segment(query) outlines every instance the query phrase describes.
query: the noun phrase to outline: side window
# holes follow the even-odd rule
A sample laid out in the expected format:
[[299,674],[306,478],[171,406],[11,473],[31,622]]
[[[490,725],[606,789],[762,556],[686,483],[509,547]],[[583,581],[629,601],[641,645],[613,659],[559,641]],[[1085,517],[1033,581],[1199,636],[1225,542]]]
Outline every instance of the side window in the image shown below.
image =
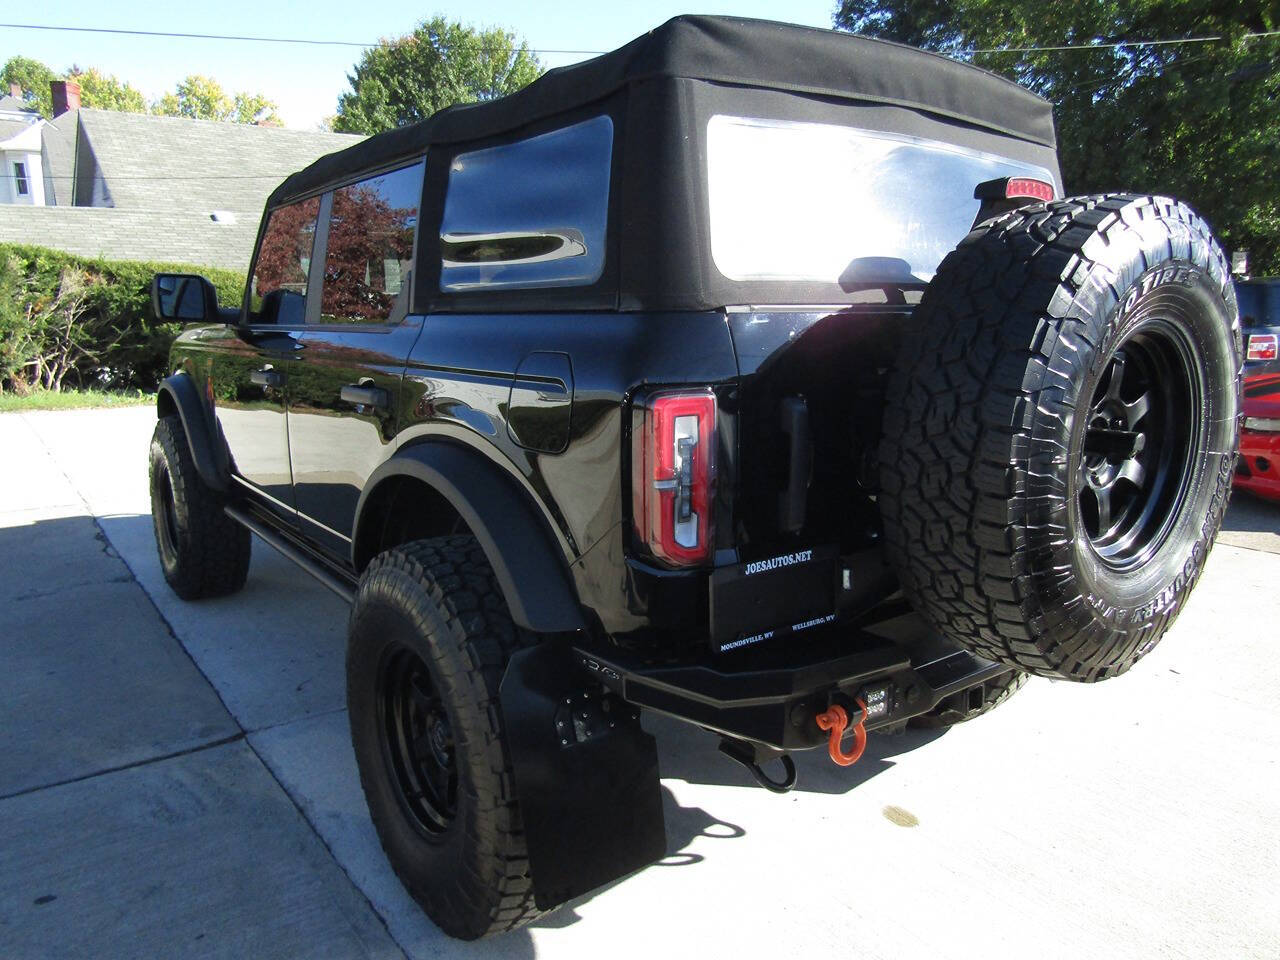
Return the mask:
[[457,155],[451,165],[441,228],[441,290],[448,292],[590,285],[600,279],[604,266],[613,134],[612,119],[603,116],[514,143]]
[[250,323],[297,325],[304,322],[307,283],[320,203],[318,196],[277,208],[270,213],[251,279]]
[[334,190],[328,229],[320,314],[322,323],[379,323],[400,318],[406,312],[416,227],[423,183],[423,162]]

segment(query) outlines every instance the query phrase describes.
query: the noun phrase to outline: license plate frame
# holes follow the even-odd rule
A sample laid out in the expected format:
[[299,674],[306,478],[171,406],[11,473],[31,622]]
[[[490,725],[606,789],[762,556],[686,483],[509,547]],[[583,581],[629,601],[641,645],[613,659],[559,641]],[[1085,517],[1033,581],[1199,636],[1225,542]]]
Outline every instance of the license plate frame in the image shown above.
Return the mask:
[[824,545],[789,552],[716,569],[710,577],[711,648],[721,653],[754,645],[832,622],[836,619],[839,570],[839,550],[835,545]]

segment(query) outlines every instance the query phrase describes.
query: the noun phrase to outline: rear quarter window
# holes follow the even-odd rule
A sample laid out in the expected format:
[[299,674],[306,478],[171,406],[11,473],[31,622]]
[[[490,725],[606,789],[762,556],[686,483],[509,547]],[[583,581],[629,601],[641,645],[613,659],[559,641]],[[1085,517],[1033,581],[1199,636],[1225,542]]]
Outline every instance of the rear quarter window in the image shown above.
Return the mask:
[[441,290],[450,293],[591,285],[600,279],[604,269],[614,124],[608,116],[602,116],[510,144],[458,154],[451,163],[441,226]]

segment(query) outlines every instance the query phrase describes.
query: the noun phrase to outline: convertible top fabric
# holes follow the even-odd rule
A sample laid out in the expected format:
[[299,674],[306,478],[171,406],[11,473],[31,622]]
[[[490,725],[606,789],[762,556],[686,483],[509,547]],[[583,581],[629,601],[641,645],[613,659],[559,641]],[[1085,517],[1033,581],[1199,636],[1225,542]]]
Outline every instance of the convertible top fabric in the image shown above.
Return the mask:
[[692,79],[737,87],[792,92],[814,97],[905,107],[1053,149],[1055,140],[1051,105],[1023,88],[986,71],[910,47],[838,32],[751,19],[682,15],[614,51],[578,64],[554,69],[514,95],[484,103],[453,106],[414,124],[377,135],[342,151],[324,156],[283,182],[268,199],[268,207],[319,191],[358,172],[375,169],[424,152],[430,145],[459,143],[497,136],[606,98],[629,85],[656,79]]

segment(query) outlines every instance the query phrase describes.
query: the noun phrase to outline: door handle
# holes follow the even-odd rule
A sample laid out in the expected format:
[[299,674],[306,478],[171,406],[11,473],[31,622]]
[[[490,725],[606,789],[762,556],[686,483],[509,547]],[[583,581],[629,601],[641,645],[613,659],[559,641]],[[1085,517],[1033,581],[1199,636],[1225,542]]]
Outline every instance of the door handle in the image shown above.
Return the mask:
[[342,401],[357,405],[378,408],[386,408],[389,403],[389,397],[387,391],[381,388],[354,384],[341,386],[340,397]]
[[281,374],[273,369],[269,365],[250,373],[250,381],[252,384],[270,388],[278,388],[282,382],[282,378]]

